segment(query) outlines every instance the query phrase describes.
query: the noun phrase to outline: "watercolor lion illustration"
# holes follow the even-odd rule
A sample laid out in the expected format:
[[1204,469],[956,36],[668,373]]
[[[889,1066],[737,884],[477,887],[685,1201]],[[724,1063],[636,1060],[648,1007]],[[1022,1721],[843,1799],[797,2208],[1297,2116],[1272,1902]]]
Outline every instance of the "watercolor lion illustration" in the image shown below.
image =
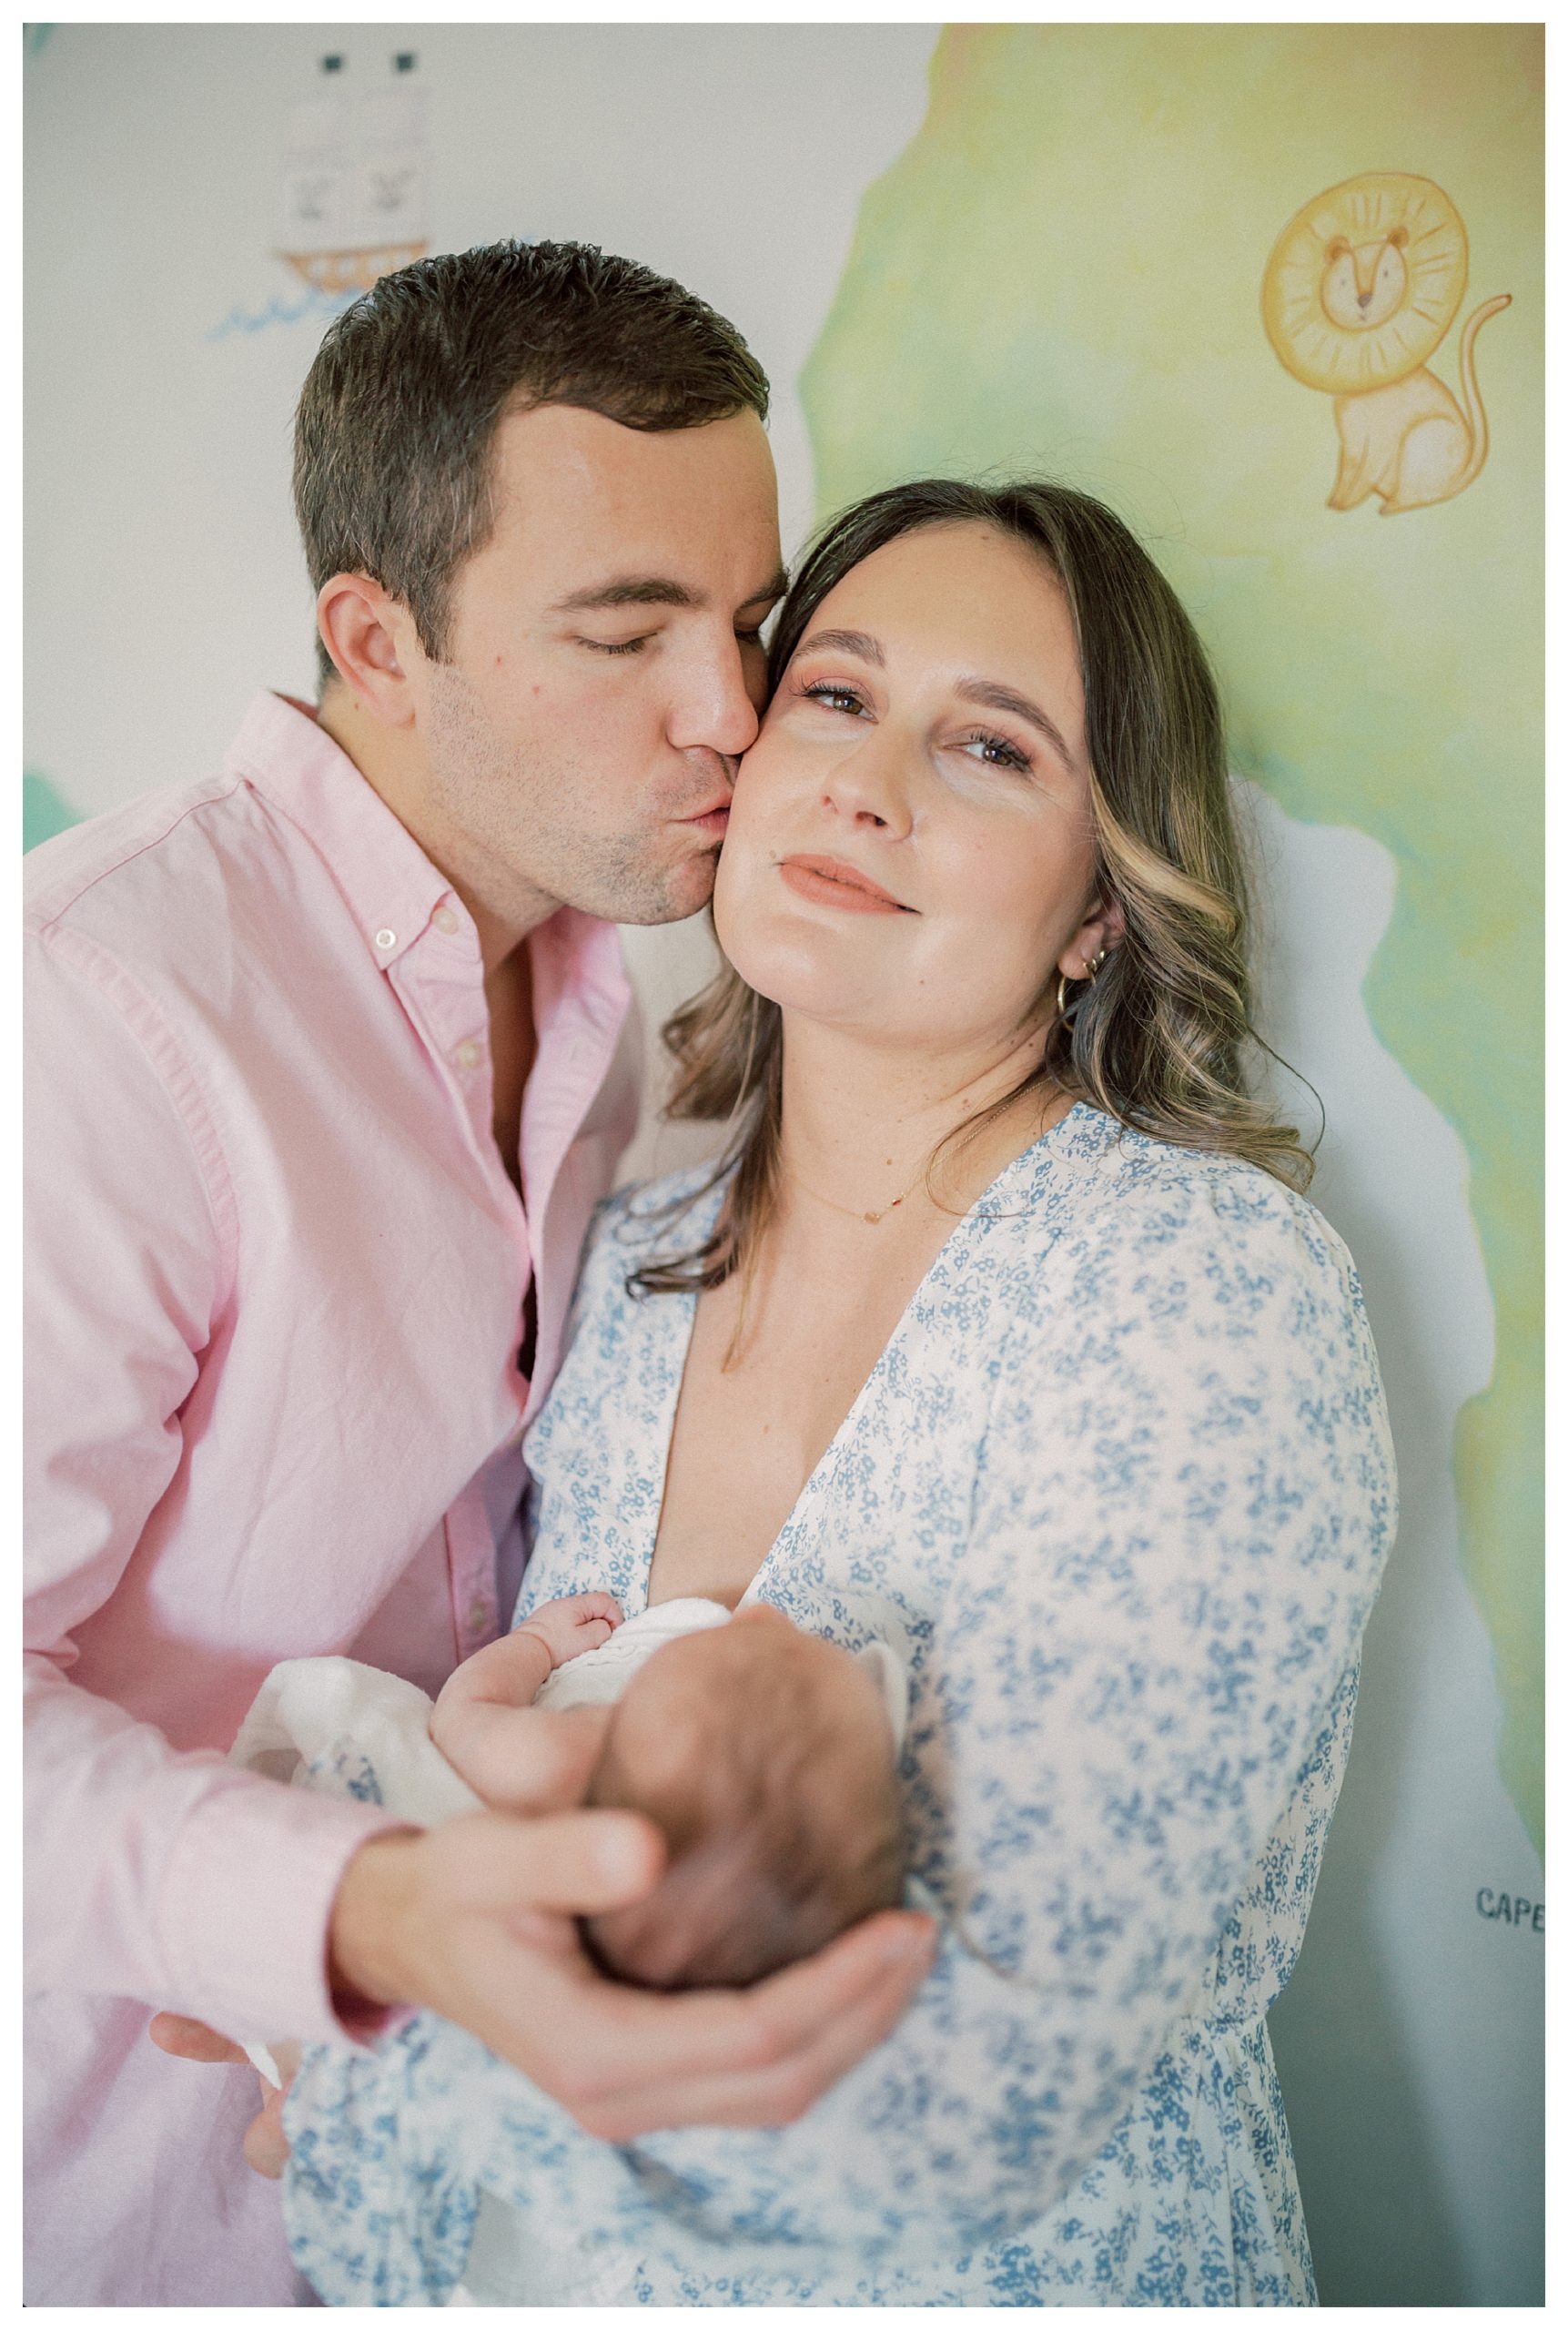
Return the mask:
[[1347,512],[1376,493],[1387,516],[1454,498],[1474,481],[1487,459],[1490,440],[1474,368],[1473,346],[1482,324],[1512,303],[1506,293],[1478,305],[1463,326],[1457,352],[1462,404],[1427,364],[1452,324],[1463,298],[1468,274],[1468,245],[1462,220],[1443,190],[1423,177],[1369,172],[1333,187],[1303,207],[1283,230],[1270,255],[1262,283],[1262,319],[1270,343],[1284,368],[1305,385],[1332,394],[1341,456],[1328,507]]

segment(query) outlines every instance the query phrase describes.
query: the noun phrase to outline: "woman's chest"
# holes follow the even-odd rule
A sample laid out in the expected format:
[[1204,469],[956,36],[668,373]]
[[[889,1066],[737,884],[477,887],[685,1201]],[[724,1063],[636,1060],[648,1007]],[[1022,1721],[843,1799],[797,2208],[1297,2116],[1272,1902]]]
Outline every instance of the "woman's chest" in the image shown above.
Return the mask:
[[537,1479],[534,1545],[523,1600],[596,1587],[614,1593],[632,1610],[643,1606],[657,1545],[694,1549],[693,1573],[663,1572],[655,1598],[703,1591],[728,1600],[750,1585],[804,1625],[843,1639],[865,1638],[845,1614],[875,1597],[891,1597],[915,1636],[916,1655],[967,1540],[998,1356],[975,1282],[955,1286],[939,1271],[916,1295],[889,1343],[841,1352],[836,1373],[796,1345],[794,1376],[779,1373],[742,1399],[693,1403],[682,1449],[671,1447],[693,1334],[691,1300],[663,1296],[615,1312],[605,1332],[580,1334],[527,1453]]
[[818,1301],[774,1306],[756,1334],[735,1349],[747,1326],[732,1282],[698,1304],[673,1431],[650,1587],[652,1599],[698,1593],[733,1601],[744,1593],[876,1368],[897,1317],[880,1318],[875,1302],[859,1308]]

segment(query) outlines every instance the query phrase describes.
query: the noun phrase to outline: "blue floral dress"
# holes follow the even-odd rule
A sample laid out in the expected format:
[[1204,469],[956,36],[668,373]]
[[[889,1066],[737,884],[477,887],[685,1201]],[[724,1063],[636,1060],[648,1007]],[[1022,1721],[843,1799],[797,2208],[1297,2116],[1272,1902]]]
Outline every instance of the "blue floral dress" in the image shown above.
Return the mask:
[[[948,1239],[764,1561],[751,1592],[852,1648],[881,1632],[905,1654],[913,1687],[904,1765],[916,1878],[945,1922],[938,1964],[895,2032],[795,2125],[778,2131],[683,2130],[617,2147],[582,2134],[561,2109],[455,2027],[421,2015],[376,2051],[312,2050],[289,2096],[287,2207],[296,2261],[329,2303],[440,2304],[461,2279],[481,2193],[558,2255],[564,2231],[594,2287],[649,2304],[1300,2305],[1314,2302],[1310,2252],[1264,2017],[1295,1963],[1350,1744],[1361,1641],[1394,1526],[1394,1470],[1376,1361],[1355,1272],[1340,1241],[1310,1205],[1252,1167],[1135,1136],[1082,1103],[1005,1170]],[[612,1199],[597,1218],[575,1302],[567,1357],[527,1449],[536,1484],[536,1541],[521,1606],[593,1587],[642,1608],[694,1298],[628,1295],[626,1273],[652,1253],[689,1250],[715,1219],[721,1195],[690,1174]]]

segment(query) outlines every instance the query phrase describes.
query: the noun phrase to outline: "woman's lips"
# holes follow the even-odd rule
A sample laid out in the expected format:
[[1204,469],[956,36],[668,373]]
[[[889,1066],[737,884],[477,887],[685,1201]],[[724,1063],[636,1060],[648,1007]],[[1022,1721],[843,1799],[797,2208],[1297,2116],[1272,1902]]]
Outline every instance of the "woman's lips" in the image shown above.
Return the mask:
[[804,897],[852,912],[888,915],[909,911],[883,888],[843,862],[826,858],[795,856],[780,862],[781,876],[790,887]]

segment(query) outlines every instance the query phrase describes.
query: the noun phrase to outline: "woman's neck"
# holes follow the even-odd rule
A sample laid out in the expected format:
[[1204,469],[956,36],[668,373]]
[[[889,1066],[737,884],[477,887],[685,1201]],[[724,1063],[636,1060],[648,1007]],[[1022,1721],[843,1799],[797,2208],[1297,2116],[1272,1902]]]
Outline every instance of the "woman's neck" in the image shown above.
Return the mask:
[[[1037,1028],[969,1052],[917,1054],[878,1048],[835,1029],[784,1015],[780,1159],[783,1202],[789,1207],[791,1189],[804,1189],[829,1205],[868,1216],[888,1211],[919,1187],[936,1150],[1031,1077],[1038,1064],[1043,1039]],[[946,1206],[965,1205],[1067,1105],[1054,1087],[1037,1087],[966,1141],[960,1138],[945,1152],[933,1177],[932,1194]]]

